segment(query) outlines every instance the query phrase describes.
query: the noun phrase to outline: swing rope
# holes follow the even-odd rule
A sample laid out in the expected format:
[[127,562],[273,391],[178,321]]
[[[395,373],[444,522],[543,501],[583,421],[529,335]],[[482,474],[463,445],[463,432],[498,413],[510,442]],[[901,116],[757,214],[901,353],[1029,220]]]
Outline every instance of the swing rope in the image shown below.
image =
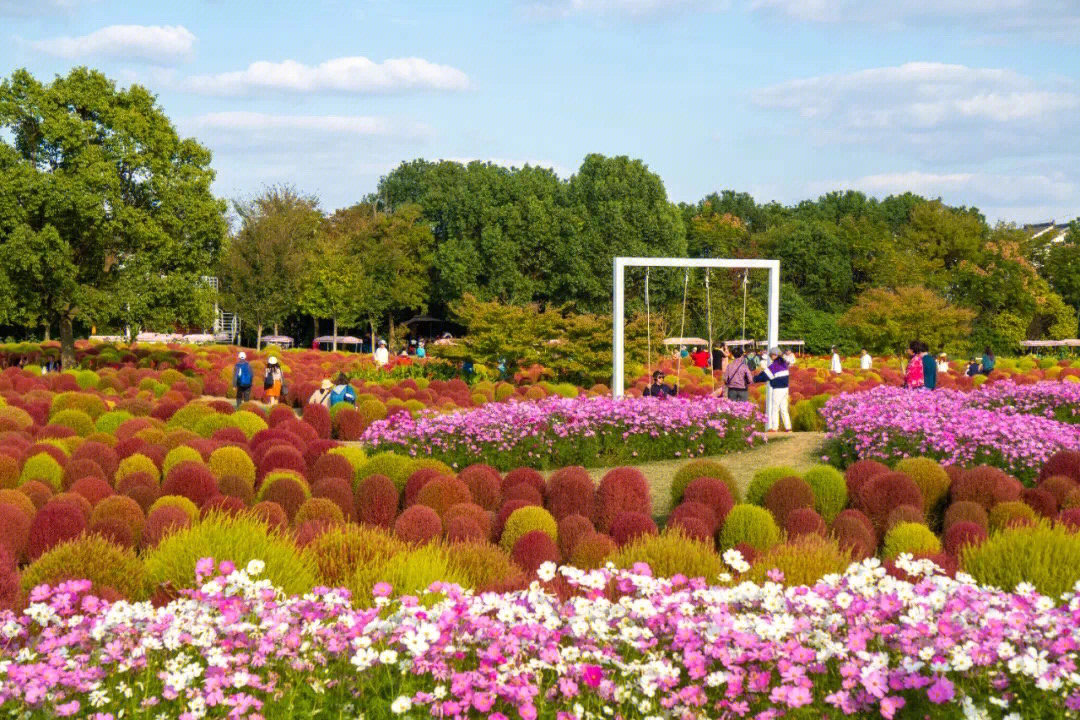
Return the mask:
[[711,318],[710,276],[710,270],[706,267],[705,274],[706,304],[707,315],[709,364],[712,371],[715,372],[716,368],[713,365],[713,328]]
[[744,343],[745,341],[746,316],[747,298],[748,270],[744,270],[743,289],[744,292],[742,312],[742,329],[741,338]]
[[645,300],[647,320],[647,357],[648,379],[649,383],[652,382],[651,353],[651,312],[650,305],[649,282],[650,269],[647,266],[645,280]]
[[[680,341],[685,337],[685,327],[687,300],[687,294],[689,275],[689,269],[687,268],[684,273],[684,289],[682,307],[682,314],[680,332]],[[679,382],[681,374],[682,347],[680,344],[677,360],[676,382]]]

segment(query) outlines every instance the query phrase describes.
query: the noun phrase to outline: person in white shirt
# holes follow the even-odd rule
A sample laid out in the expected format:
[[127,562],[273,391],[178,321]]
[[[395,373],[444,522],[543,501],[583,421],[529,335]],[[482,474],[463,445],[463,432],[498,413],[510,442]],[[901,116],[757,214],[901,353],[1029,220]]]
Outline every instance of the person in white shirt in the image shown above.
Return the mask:
[[860,368],[865,371],[872,369],[872,357],[864,347],[861,352],[860,361]]
[[792,349],[788,348],[783,354],[783,358],[787,364],[788,364],[789,368],[795,364],[797,360],[795,353]]
[[377,349],[375,350],[374,358],[378,366],[385,366],[389,361],[389,353],[384,340],[379,340]]
[[842,370],[841,359],[836,346],[831,347],[832,354],[831,361],[830,371],[835,374],[841,374]]
[[937,364],[937,369],[939,373],[948,373],[950,368],[949,369],[949,364],[948,357],[946,353],[942,353],[938,355]]

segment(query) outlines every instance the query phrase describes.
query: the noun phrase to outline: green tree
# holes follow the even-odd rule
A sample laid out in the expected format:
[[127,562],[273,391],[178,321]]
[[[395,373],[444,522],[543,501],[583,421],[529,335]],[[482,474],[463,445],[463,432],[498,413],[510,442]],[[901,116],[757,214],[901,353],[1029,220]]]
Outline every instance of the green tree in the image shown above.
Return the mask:
[[[1080,219],[1071,223],[1069,231],[1063,241],[1051,244],[1046,248],[1041,265],[1044,274],[1050,285],[1075,312],[1080,313]],[[1078,328],[1073,327],[1071,331],[1074,337]]]
[[826,223],[797,220],[774,227],[767,232],[763,242],[765,255],[780,260],[784,282],[793,284],[804,298],[809,298],[815,307],[826,311],[848,305],[854,291],[850,251],[843,246],[833,227]]
[[349,247],[332,233],[318,235],[306,259],[306,266],[303,271],[298,303],[300,309],[316,318],[328,318],[332,320],[333,333],[332,350],[337,351],[338,323],[348,327],[355,326],[365,307],[365,293],[370,292],[370,285],[366,281],[362,266],[350,252]]
[[922,340],[933,348],[941,348],[968,338],[975,313],[968,309],[952,305],[932,290],[922,287],[913,286],[894,289],[874,288],[861,293],[853,306],[848,309],[840,321],[840,326],[852,329],[860,344],[872,351],[900,353],[910,340]]
[[963,261],[972,259],[984,244],[988,233],[984,220],[978,212],[962,208],[949,208],[939,201],[931,201],[918,204],[911,210],[909,221],[902,234],[902,244],[922,265],[927,284],[937,288],[944,288],[950,280],[949,273]]
[[137,84],[122,90],[100,72],[79,67],[45,85],[23,70],[17,70],[0,85],[0,216],[0,314],[10,322],[42,322],[59,325],[63,366],[74,363],[74,323],[195,324],[207,319],[209,294],[201,279],[216,260],[226,231],[224,203],[211,194],[210,152],[192,139],[181,139],[153,95]]
[[316,198],[302,195],[289,186],[269,187],[264,193],[248,201],[233,203],[240,220],[240,227],[230,242],[222,260],[220,271],[225,304],[256,326],[256,345],[260,348],[264,328],[278,324],[297,307],[307,254],[321,227],[322,217]]

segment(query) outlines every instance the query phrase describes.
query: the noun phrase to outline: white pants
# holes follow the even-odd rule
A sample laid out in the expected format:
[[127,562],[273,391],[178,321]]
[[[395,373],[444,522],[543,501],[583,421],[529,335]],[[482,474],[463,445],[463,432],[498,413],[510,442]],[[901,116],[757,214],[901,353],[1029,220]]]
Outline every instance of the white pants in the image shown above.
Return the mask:
[[789,388],[771,388],[768,393],[769,399],[767,410],[767,423],[766,430],[779,430],[779,420],[782,419],[785,430],[791,430],[792,426],[789,411]]

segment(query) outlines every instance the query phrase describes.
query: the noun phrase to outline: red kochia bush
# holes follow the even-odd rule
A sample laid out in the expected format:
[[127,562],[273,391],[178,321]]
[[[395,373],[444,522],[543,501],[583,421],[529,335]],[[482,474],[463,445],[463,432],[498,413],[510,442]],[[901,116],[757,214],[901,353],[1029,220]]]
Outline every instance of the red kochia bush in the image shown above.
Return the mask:
[[876,553],[877,541],[872,526],[868,527],[864,519],[854,515],[859,511],[843,511],[835,519],[830,529],[831,533],[836,539],[841,548],[851,551],[852,561],[858,561],[872,556]]
[[248,480],[238,475],[230,475],[226,474],[221,476],[218,480],[218,489],[221,494],[234,497],[238,499],[245,505],[250,505],[254,497],[254,492]]
[[99,535],[115,545],[124,548],[134,548],[137,544],[131,528],[122,521],[116,518],[104,518],[91,521],[88,532],[94,534]]
[[145,516],[143,511],[136,501],[123,495],[119,495],[104,499],[94,508],[91,517],[91,525],[108,520],[116,520],[122,522],[129,528],[133,543],[139,540],[145,524]]
[[307,444],[309,445],[302,451],[305,461],[309,467],[313,466],[319,457],[329,453],[332,449],[339,446],[339,443],[330,439],[319,439]]
[[180,508],[173,506],[161,506],[151,511],[147,517],[142,536],[142,548],[153,548],[168,534],[177,530],[187,528],[190,524],[190,517]]
[[489,511],[495,511],[499,506],[501,499],[502,480],[498,472],[491,466],[484,464],[474,464],[466,467],[458,473],[458,479],[467,485],[475,503]]
[[503,487],[506,488],[524,481],[532,485],[543,495],[545,488],[545,482],[543,477],[539,472],[534,469],[526,467],[521,467],[509,471],[503,478]]
[[849,497],[853,505],[857,507],[862,507],[861,491],[871,478],[877,475],[890,472],[889,467],[877,461],[865,459],[857,461],[847,468],[844,475]]
[[1038,488],[1046,491],[1053,495],[1059,506],[1063,504],[1067,496],[1079,487],[1077,482],[1066,476],[1060,475],[1057,475],[1046,478],[1038,483]]
[[228,495],[218,494],[208,500],[201,506],[200,517],[204,518],[213,513],[219,513],[231,516],[235,516],[248,510],[246,504],[238,498],[233,496]]
[[22,560],[25,556],[32,519],[23,509],[6,503],[0,503],[0,547],[4,548],[17,560]]
[[312,486],[312,497],[330,500],[341,510],[345,521],[350,522],[356,520],[356,512],[354,495],[351,481],[345,478],[332,476],[316,480]]
[[70,492],[78,494],[85,498],[93,506],[103,499],[115,494],[113,488],[104,480],[100,477],[90,476],[85,476],[73,483],[70,488]]
[[631,511],[621,511],[612,521],[610,534],[620,547],[644,535],[658,535],[658,529],[653,519],[644,513]]
[[1046,490],[1037,488],[1025,488],[1022,492],[1022,501],[1033,509],[1039,515],[1046,518],[1052,518],[1056,516],[1058,512],[1058,503],[1055,497],[1051,493]]
[[873,476],[862,489],[863,503],[867,513],[879,528],[884,526],[888,513],[902,505],[911,505],[922,511],[924,504],[924,498],[919,488],[909,476],[900,472],[890,472]]
[[447,541],[452,542],[481,541],[487,541],[488,539],[483,530],[473,517],[461,515],[450,518],[446,523],[446,529],[445,533]]
[[77,537],[86,529],[87,520],[82,510],[76,505],[66,502],[60,502],[46,505],[39,510],[32,521],[28,535],[27,555],[30,560],[34,560],[54,546]]
[[616,516],[623,511],[638,512],[650,517],[652,510],[651,496],[647,481],[639,469],[627,467],[619,467],[611,470],[602,477],[598,492],[599,509],[598,518],[598,528],[603,531],[609,531]]
[[487,541],[491,541],[491,530],[492,518],[490,513],[474,503],[460,503],[450,506],[443,515],[443,521],[446,526],[447,540],[464,539],[451,537],[450,524],[452,520],[463,517],[468,519],[476,528],[479,534],[475,539],[481,539]]
[[824,536],[827,531],[827,526],[823,518],[813,508],[801,508],[792,511],[788,514],[784,525],[784,529],[790,539],[805,535],[814,534]]
[[312,426],[296,417],[279,424],[278,428],[286,432],[293,433],[305,444],[321,439],[318,433]]
[[86,477],[95,477],[105,481],[107,478],[105,472],[96,462],[86,459],[70,460],[64,470],[62,481],[62,487],[69,490],[77,480]]
[[306,404],[302,412],[302,420],[314,429],[318,438],[327,439],[331,436],[332,423],[329,411],[324,405],[318,404]]
[[989,528],[988,513],[982,505],[973,501],[957,501],[948,506],[944,514],[943,527],[946,531],[953,524],[960,522],[972,522],[985,529]]
[[1038,478],[1040,481],[1055,475],[1064,475],[1080,483],[1080,451],[1070,450],[1061,450],[1050,457],[1041,468]]
[[959,558],[960,552],[965,545],[972,544],[979,544],[987,539],[987,530],[974,523],[968,522],[957,522],[946,530],[943,536],[943,548],[948,554]]
[[437,539],[442,533],[443,527],[438,514],[432,509],[424,505],[415,505],[405,510],[397,519],[394,524],[394,533],[405,542],[421,544]]
[[1022,487],[1016,479],[995,467],[984,465],[963,470],[958,481],[954,482],[950,489],[950,498],[952,502],[965,501],[977,502],[988,510],[998,503],[1016,501],[1020,499]]
[[32,480],[22,484],[17,488],[19,492],[23,493],[32,501],[36,508],[40,510],[54,494],[51,487],[37,480]]
[[421,505],[425,505],[432,508],[442,518],[450,506],[462,503],[471,503],[472,499],[467,486],[456,478],[446,476],[437,478],[426,485],[417,493],[415,503]]
[[336,454],[323,454],[312,464],[309,479],[313,482],[325,478],[340,478],[345,479],[351,483],[355,473],[351,464],[344,456]]
[[503,501],[504,503],[510,500],[521,500],[526,502],[531,505],[543,506],[543,499],[542,494],[538,491],[532,485],[525,482],[520,482],[514,485],[504,488],[503,495]]
[[275,405],[270,411],[267,419],[267,423],[270,428],[276,428],[283,423],[289,420],[295,419],[296,415],[291,409],[283,405]]
[[241,446],[246,446],[248,441],[247,437],[243,431],[236,427],[226,427],[216,430],[211,436],[212,439],[221,443],[234,444]]
[[726,483],[717,478],[703,477],[691,481],[684,492],[683,501],[699,502],[712,510],[716,518],[717,528],[723,523],[731,509],[735,504],[731,492]]
[[440,471],[434,468],[420,468],[412,473],[407,479],[404,489],[404,498],[406,507],[415,504],[417,495],[424,486],[443,475]]
[[21,590],[19,573],[17,567],[17,560],[4,547],[0,546],[0,610],[17,610],[20,604]]
[[714,511],[703,503],[691,500],[685,500],[672,510],[667,520],[668,525],[677,525],[684,519],[688,517],[692,517],[696,518],[704,523],[710,534],[714,534],[719,527],[719,524]]
[[1059,521],[1074,531],[1080,530],[1080,508],[1070,508],[1062,511],[1059,517]]
[[397,515],[399,504],[399,494],[394,482],[384,475],[372,475],[361,480],[356,490],[356,507],[358,520],[363,523],[379,526],[387,529],[391,528]]
[[162,495],[179,495],[189,498],[198,508],[211,498],[220,493],[217,481],[213,474],[205,465],[192,461],[183,461],[171,468],[161,488]]
[[569,466],[558,470],[550,476],[547,486],[548,509],[557,520],[567,515],[574,514],[583,515],[591,520],[595,517],[596,489],[593,480],[586,470],[580,466]]
[[558,521],[557,532],[559,550],[563,557],[569,559],[578,542],[596,532],[594,526],[589,518],[579,514],[569,514],[564,516]]
[[345,441],[354,441],[359,440],[362,436],[367,424],[364,417],[359,411],[352,408],[346,408],[336,411],[332,422],[338,438]]
[[558,547],[551,537],[541,530],[534,530],[524,534],[515,544],[511,553],[512,560],[529,575],[534,575],[540,566],[545,562],[559,563],[561,559]]
[[277,502],[266,500],[253,505],[250,511],[252,515],[262,520],[272,529],[284,529],[288,527],[289,523],[289,519],[284,509]]
[[813,491],[808,484],[799,477],[791,476],[781,478],[772,485],[767,492],[764,499],[764,506],[773,514],[778,526],[783,527],[786,523],[788,515],[794,510],[814,507],[814,498]]
[[128,489],[122,494],[135,500],[145,512],[149,509],[152,504],[160,497],[160,491],[156,485],[134,485]]
[[266,452],[258,464],[258,479],[261,480],[265,475],[274,470],[292,470],[303,477],[307,477],[307,465],[300,451],[290,446],[279,445],[273,447]]
[[290,524],[299,509],[310,496],[310,491],[303,480],[297,477],[289,475],[272,477],[271,483],[260,492],[260,496],[263,500],[275,502],[284,510]]

